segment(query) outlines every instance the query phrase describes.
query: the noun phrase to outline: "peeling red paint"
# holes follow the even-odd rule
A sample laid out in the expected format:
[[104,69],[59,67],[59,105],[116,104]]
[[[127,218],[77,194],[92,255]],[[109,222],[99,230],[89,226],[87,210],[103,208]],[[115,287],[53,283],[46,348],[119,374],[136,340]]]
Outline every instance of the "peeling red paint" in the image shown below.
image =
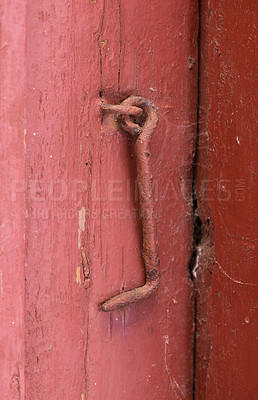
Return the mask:
[[[10,293],[19,325],[9,326],[12,317],[6,319],[6,337],[1,347],[11,350],[6,370],[8,389],[2,384],[6,400],[19,397],[30,400],[45,399],[152,399],[192,398],[193,294],[193,287],[189,278],[188,265],[192,249],[192,233],[191,175],[196,129],[197,65],[188,59],[197,60],[197,3],[189,0],[179,2],[102,0],[94,1],[29,1],[27,5],[15,0],[11,3],[4,0],[5,9],[22,30],[13,31],[13,23],[7,19],[8,28],[1,52],[11,51],[6,61],[13,69],[13,59],[21,69],[14,70],[5,93],[10,110],[7,120],[11,122],[3,141],[8,148],[4,166],[10,177],[22,181],[16,189],[22,196],[26,195],[26,203],[17,203],[18,216],[9,230],[10,240],[2,278],[4,299],[14,275],[15,279]],[[156,207],[162,282],[156,296],[144,303],[110,315],[99,310],[98,304],[110,294],[136,287],[143,283],[139,205],[135,188],[136,174],[133,143],[111,124],[107,130],[99,109],[100,93],[112,102],[135,94],[151,100],[159,109],[159,126],[153,135],[150,149]],[[26,319],[24,315],[24,263],[26,275]],[[26,82],[26,125],[23,118]],[[26,357],[26,386],[24,382],[24,350]],[[5,204],[7,214],[14,210]],[[9,168],[8,160],[13,160],[14,167]],[[26,261],[24,259],[26,237]],[[27,45],[25,54],[25,32]]]

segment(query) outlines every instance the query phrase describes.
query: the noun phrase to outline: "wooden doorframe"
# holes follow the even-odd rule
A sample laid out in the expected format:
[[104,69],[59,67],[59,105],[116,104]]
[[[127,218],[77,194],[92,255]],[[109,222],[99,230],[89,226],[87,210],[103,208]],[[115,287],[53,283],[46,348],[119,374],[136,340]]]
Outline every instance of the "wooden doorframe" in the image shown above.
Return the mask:
[[197,256],[195,268],[196,316],[195,365],[195,398],[199,400],[210,399],[254,399],[258,392],[255,368],[257,358],[255,309],[257,296],[257,272],[255,264],[256,253],[257,230],[254,216],[257,214],[257,188],[254,182],[254,171],[257,164],[256,119],[253,112],[257,108],[256,83],[256,66],[254,62],[256,29],[257,1],[244,2],[238,1],[226,2],[215,0],[209,2],[200,0],[199,4],[200,12],[199,47],[199,100],[198,139],[195,175],[197,225],[196,250]]

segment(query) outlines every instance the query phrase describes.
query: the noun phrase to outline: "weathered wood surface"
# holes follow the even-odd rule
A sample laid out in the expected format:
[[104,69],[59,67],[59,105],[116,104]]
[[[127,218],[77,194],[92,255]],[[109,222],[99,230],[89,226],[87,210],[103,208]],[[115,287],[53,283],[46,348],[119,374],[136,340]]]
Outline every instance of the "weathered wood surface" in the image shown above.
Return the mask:
[[[253,0],[246,2],[238,0],[227,2],[214,0],[209,3],[201,1],[201,58],[199,147],[196,178],[199,212],[202,221],[203,233],[199,249],[196,273],[197,297],[196,399],[256,399],[258,394],[256,367],[257,361],[257,316],[256,312],[258,289],[256,260],[257,256],[257,187],[255,179],[255,171],[257,164],[256,116],[257,102],[256,90],[257,80],[255,59],[257,2]],[[216,246],[212,250],[212,242]]]
[[24,400],[24,393],[25,339],[24,335],[25,323],[25,244],[25,144],[26,134],[25,111],[25,79],[26,75],[25,62],[25,34],[26,8],[23,0],[15,0],[11,2],[5,1],[1,2],[0,19],[1,30],[0,49],[0,173],[0,318],[0,363],[1,367],[0,380],[0,398],[8,400],[18,399]]
[[[195,2],[184,0],[180,2],[95,0],[89,1],[62,1],[45,0],[27,2],[27,91],[26,114],[27,122],[26,155],[26,320],[26,399],[62,400],[67,399],[115,400],[138,399],[192,399],[193,301],[193,290],[188,271],[192,248],[192,196],[191,167],[196,129],[197,37],[198,14]],[[155,189],[162,282],[158,293],[146,302],[112,314],[100,312],[98,304],[110,296],[143,283],[144,278],[141,254],[141,237],[137,197],[134,189],[136,176],[133,144],[126,134],[121,132],[107,119],[102,120],[99,107],[100,94],[111,102],[121,100],[133,93],[150,99],[158,107],[160,121],[152,141],[152,167]],[[16,76],[17,81],[24,82],[24,77]],[[18,168],[20,175],[24,168]]]

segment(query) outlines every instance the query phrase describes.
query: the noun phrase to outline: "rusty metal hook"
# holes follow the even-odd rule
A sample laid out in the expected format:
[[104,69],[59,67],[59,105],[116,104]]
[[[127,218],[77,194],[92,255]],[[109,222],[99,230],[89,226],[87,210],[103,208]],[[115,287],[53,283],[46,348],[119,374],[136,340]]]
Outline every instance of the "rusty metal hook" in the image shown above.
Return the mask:
[[[143,286],[118,294],[101,304],[101,309],[106,312],[120,309],[126,306],[148,298],[158,289],[160,281],[160,264],[158,256],[158,244],[156,230],[156,223],[154,201],[150,156],[151,156],[149,147],[151,136],[157,125],[158,121],[157,109],[150,101],[141,97],[131,96],[125,100],[119,105],[110,105],[103,102],[101,106],[103,112],[109,112],[123,115],[121,121],[121,126],[128,132],[136,137],[136,150],[137,178],[140,202],[140,211],[142,224],[143,240],[143,256],[145,268],[146,282]],[[144,113],[147,115],[145,123],[141,126],[131,120],[131,116],[140,116]]]

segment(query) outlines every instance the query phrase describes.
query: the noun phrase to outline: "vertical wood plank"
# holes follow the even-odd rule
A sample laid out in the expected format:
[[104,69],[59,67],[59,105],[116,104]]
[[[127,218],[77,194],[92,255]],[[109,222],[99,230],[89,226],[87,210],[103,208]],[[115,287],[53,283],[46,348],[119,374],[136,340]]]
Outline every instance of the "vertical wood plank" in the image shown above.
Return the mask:
[[[189,56],[196,60],[197,40],[197,6],[188,0],[176,6],[167,1],[161,7],[159,2],[121,2],[113,0],[91,1],[67,1],[57,4],[52,0],[28,3],[28,87],[27,116],[28,122],[27,145],[28,216],[27,227],[27,316],[26,323],[27,399],[106,399],[192,398],[193,292],[188,270],[192,247],[191,166],[196,125],[196,63],[193,69],[189,68]],[[100,95],[111,102],[119,101],[133,93],[149,98],[159,107],[160,123],[152,142],[153,168],[158,216],[158,230],[163,281],[158,294],[146,302],[112,314],[100,312],[99,305],[108,296],[141,284],[144,278],[141,254],[141,234],[137,196],[134,189],[136,177],[133,143],[110,119],[103,118],[100,113]]]
[[202,222],[203,235],[199,248],[199,257],[196,272],[196,281],[198,292],[197,319],[196,388],[196,398],[213,400],[222,398],[239,399],[255,399],[258,393],[256,373],[257,355],[256,337],[257,329],[257,298],[258,288],[256,263],[257,253],[257,225],[255,217],[257,213],[257,184],[255,180],[255,171],[257,167],[257,150],[255,110],[257,106],[256,86],[257,80],[255,58],[255,45],[257,5],[256,1],[243,2],[238,0],[226,3],[220,0],[212,0],[209,4],[201,1],[201,52],[200,119],[197,187],[199,211]]
[[90,168],[90,145],[85,149],[84,143],[90,143],[90,130],[96,121],[89,123],[89,104],[94,97],[92,86],[99,87],[99,75],[94,79],[94,71],[99,69],[97,37],[98,27],[94,24],[102,21],[96,4],[73,1],[57,2],[51,0],[28,3],[28,31],[27,110],[27,150],[26,167],[28,186],[27,206],[28,210],[27,231],[27,267],[26,272],[27,284],[26,355],[27,399],[85,399],[86,374],[85,355],[87,344],[87,304],[84,286],[88,275],[86,264],[85,249],[88,243],[83,242],[82,235],[86,230],[87,206],[84,202],[83,193],[87,202],[88,176]]
[[[157,1],[125,2],[106,0],[103,4],[102,24],[100,36],[100,72],[102,97],[109,102],[116,102],[133,93],[151,99],[159,110],[159,125],[153,136],[151,147],[152,153],[152,163],[158,219],[158,230],[162,276],[161,286],[156,296],[141,304],[136,304],[124,310],[107,314],[99,313],[98,303],[123,290],[127,290],[142,284],[144,279],[141,251],[141,232],[139,216],[139,207],[135,190],[136,177],[133,141],[113,123],[109,116],[104,116],[98,145],[94,137],[94,147],[99,145],[99,164],[92,167],[92,177],[99,176],[99,220],[92,222],[91,244],[92,276],[89,303],[89,330],[87,358],[88,380],[88,397],[94,399],[150,399],[192,398],[193,346],[193,291],[188,271],[192,248],[192,188],[191,175],[196,127],[197,49],[197,4],[187,1],[176,4],[166,1],[161,4]],[[189,67],[189,58],[193,59],[194,68]],[[115,23],[110,27],[112,19]]]
[[25,361],[24,333],[25,283],[25,149],[26,126],[25,121],[25,79],[26,75],[25,56],[25,38],[26,2],[22,0],[15,0],[11,2],[3,0],[1,4],[0,17],[1,31],[0,54],[0,72],[1,76],[0,87],[0,125],[1,129],[0,158],[1,193],[0,198],[0,253],[1,257],[0,274],[0,360],[1,367],[0,386],[1,399],[25,399],[24,371]]

